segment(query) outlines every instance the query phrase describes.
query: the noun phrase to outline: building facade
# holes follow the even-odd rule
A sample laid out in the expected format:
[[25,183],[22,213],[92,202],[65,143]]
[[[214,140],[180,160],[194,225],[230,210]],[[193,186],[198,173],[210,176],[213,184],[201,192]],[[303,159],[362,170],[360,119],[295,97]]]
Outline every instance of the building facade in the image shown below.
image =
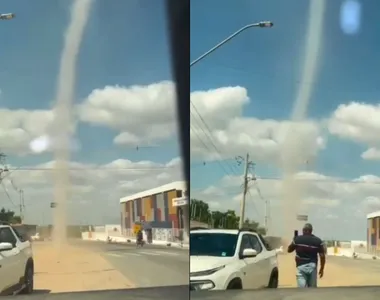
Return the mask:
[[367,251],[370,252],[376,252],[380,250],[380,211],[376,211],[378,212],[374,212],[367,215]]
[[176,199],[181,198],[186,194],[187,187],[185,181],[178,181],[153,189],[149,190],[126,197],[120,199],[122,228],[129,229],[133,229],[135,222],[144,222],[152,228],[166,228],[168,229],[175,228],[179,229],[186,228],[186,221],[188,224],[188,218],[186,218],[186,202],[179,206],[175,201]]

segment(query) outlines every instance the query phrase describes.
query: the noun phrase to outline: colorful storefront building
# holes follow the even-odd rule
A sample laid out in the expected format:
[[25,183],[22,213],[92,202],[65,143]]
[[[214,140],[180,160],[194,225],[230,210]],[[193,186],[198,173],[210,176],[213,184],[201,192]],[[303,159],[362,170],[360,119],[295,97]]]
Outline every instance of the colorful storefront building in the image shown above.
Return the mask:
[[378,212],[374,212],[367,215],[367,247],[368,252],[376,252],[380,250],[380,211],[376,211]]
[[178,181],[126,197],[120,199],[122,224],[122,229],[133,229],[135,224],[139,222],[147,223],[152,228],[182,228],[186,229],[186,223],[189,223],[186,213],[188,214],[188,201],[178,201],[179,198],[182,199],[187,195],[186,181]]

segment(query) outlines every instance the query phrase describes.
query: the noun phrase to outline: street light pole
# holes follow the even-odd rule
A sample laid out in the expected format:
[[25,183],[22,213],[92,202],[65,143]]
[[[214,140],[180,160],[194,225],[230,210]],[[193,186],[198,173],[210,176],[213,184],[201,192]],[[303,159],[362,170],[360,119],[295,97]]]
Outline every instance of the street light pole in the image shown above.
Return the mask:
[[262,22],[249,24],[241,28],[237,31],[215,46],[202,55],[192,62],[190,63],[190,67],[191,67],[198,62],[210,54],[229,41],[238,35],[242,32],[250,28],[256,27],[267,28],[273,27],[273,23],[269,21],[264,21]]

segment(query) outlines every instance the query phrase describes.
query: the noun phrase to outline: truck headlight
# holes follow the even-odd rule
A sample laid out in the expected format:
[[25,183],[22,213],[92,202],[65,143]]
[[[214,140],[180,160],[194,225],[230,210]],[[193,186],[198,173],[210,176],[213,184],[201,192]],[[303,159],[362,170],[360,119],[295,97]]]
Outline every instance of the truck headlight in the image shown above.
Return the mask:
[[190,284],[190,290],[198,291],[205,290],[209,290],[214,288],[215,286],[213,282],[208,280],[204,280],[206,281],[191,281]]

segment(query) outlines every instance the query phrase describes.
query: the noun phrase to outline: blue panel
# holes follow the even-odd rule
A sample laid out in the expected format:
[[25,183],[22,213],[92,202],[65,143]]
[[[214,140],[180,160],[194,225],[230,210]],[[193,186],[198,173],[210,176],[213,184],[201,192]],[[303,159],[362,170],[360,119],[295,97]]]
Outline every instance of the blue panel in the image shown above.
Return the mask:
[[131,219],[133,223],[136,221],[135,216],[135,210],[134,199],[131,204],[131,217],[132,217]]
[[137,212],[137,216],[141,217],[143,215],[142,212],[142,199],[140,198],[135,200],[136,202]]

